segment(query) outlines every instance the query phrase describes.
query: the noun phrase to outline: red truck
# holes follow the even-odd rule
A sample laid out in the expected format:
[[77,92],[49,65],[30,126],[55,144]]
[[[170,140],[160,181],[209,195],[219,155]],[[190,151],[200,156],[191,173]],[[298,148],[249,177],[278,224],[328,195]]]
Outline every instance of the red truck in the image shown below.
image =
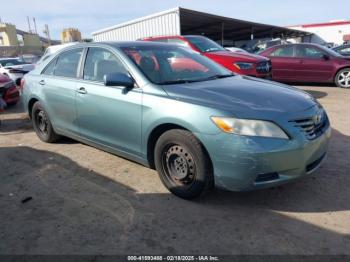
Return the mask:
[[233,52],[227,50],[215,42],[203,36],[189,35],[183,36],[168,36],[152,37],[141,39],[144,41],[164,42],[166,43],[182,45],[190,48],[196,51],[218,63],[230,70],[236,73],[257,77],[266,78],[270,78],[272,68],[271,64],[270,59],[257,55],[247,53],[243,53]]

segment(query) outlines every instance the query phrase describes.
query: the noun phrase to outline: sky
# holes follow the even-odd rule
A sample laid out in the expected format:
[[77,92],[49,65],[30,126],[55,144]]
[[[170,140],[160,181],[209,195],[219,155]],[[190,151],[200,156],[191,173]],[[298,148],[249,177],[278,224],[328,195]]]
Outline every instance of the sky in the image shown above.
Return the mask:
[[52,39],[59,39],[60,33],[64,28],[71,27],[78,28],[82,33],[84,38],[91,38],[91,32],[144,16],[179,6],[182,7],[229,17],[251,21],[283,26],[308,23],[327,22],[331,20],[350,20],[350,14],[348,6],[348,0],[270,0],[263,1],[259,0],[160,0],[129,0],[125,1],[117,0],[58,0],[54,1],[50,0],[11,0],[7,1],[3,0],[0,6],[0,17],[2,22],[8,22],[16,25],[18,29],[27,30],[28,28],[26,16],[35,17],[39,34],[43,35],[44,24],[48,24]]

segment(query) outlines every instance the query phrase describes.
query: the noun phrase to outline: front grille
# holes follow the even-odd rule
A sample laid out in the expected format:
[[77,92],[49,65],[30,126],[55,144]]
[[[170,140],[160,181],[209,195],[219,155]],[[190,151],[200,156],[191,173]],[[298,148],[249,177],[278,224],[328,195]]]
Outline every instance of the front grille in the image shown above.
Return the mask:
[[274,180],[279,179],[279,177],[278,173],[274,172],[275,173],[271,173],[259,174],[256,179],[255,182],[259,183],[260,182],[265,182]]
[[256,68],[257,73],[270,73],[272,68],[271,61],[261,61],[263,62],[258,62]]
[[17,91],[15,92],[14,92],[8,95],[6,95],[6,98],[10,99],[15,98],[17,98],[19,96],[19,92]]
[[291,121],[289,121],[294,123],[294,126],[299,128],[305,135],[307,139],[311,140],[315,139],[324,133],[325,129],[326,129],[329,122],[326,113],[322,110],[323,111],[319,113],[312,117],[301,119]]

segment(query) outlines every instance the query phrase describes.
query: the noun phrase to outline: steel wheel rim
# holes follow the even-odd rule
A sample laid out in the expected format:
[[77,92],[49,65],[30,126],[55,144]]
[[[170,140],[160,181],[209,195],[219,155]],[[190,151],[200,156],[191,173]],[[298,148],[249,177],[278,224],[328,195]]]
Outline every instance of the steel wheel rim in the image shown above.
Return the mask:
[[342,87],[349,88],[350,86],[350,70],[348,71],[344,71],[340,74],[339,74],[338,78],[338,82]]
[[180,186],[189,186],[193,184],[195,180],[196,176],[196,167],[195,162],[191,154],[182,146],[174,144],[168,146],[163,150],[162,157],[162,164],[164,172],[167,178],[173,185]]
[[37,112],[36,117],[36,122],[38,130],[41,134],[46,135],[48,134],[48,120],[46,114],[43,110],[41,110]]

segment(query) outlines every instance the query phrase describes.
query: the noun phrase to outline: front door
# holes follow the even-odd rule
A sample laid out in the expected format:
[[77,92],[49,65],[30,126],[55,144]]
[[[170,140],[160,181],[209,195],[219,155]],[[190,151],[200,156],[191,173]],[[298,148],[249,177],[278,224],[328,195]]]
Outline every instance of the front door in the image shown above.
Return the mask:
[[319,82],[327,82],[332,81],[333,77],[333,64],[331,60],[329,60],[333,58],[324,55],[326,55],[323,51],[316,47],[312,46],[302,45],[297,45],[296,48],[296,56],[300,61],[295,71],[296,77],[302,81]]
[[83,79],[77,82],[77,94],[76,98],[77,116],[80,134],[83,137],[94,142],[128,153],[140,155],[141,149],[141,117],[142,89],[135,87],[134,89],[128,90],[121,86],[112,86],[114,87],[105,86],[103,82],[104,75],[111,73],[123,73],[128,74],[128,71],[121,62],[118,57],[109,50],[104,48],[92,47],[88,49],[83,72]]

